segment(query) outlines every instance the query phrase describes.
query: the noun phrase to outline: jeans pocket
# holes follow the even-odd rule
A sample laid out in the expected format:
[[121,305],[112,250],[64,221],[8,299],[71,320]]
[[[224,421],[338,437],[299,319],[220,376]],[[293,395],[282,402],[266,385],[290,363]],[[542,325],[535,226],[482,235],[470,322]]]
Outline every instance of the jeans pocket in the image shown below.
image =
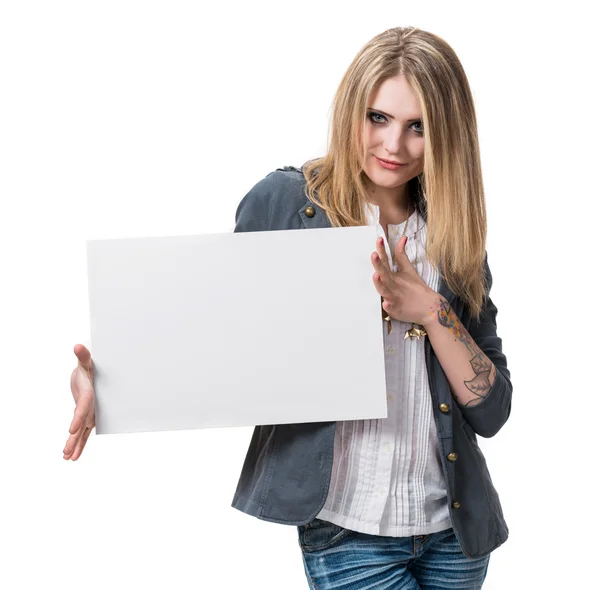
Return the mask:
[[301,549],[306,552],[313,552],[320,551],[331,548],[349,535],[352,531],[330,522],[316,518],[308,524],[298,527],[299,533],[299,541]]

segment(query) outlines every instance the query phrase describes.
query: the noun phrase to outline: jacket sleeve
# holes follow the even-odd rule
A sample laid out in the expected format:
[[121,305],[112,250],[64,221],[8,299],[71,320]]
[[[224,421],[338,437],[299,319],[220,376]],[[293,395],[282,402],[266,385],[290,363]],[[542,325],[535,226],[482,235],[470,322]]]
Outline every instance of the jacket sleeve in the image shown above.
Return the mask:
[[480,317],[471,319],[468,332],[482,351],[496,367],[496,377],[489,393],[484,400],[477,404],[470,406],[459,406],[465,419],[476,433],[485,438],[490,438],[498,432],[508,419],[511,411],[512,392],[513,388],[505,354],[502,350],[502,340],[497,334],[496,318],[498,310],[489,295],[492,284],[492,277],[487,260],[487,251],[485,261],[485,270],[488,283],[488,293]]
[[272,176],[275,172],[271,172],[264,178],[254,185],[250,191],[243,197],[237,208],[235,219],[236,223],[234,233],[242,232],[263,231],[267,231],[270,227],[272,195]]

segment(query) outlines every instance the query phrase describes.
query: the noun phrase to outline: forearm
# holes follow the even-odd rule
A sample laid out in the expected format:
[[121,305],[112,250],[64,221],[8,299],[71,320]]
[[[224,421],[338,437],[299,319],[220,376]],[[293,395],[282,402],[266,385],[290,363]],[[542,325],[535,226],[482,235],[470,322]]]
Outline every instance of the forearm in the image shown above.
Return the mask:
[[436,356],[448,380],[452,395],[460,406],[473,406],[480,403],[485,399],[491,390],[496,377],[496,368],[490,360],[481,350],[469,334],[448,302],[444,297],[434,292],[429,309],[429,314],[423,324],[427,333]]

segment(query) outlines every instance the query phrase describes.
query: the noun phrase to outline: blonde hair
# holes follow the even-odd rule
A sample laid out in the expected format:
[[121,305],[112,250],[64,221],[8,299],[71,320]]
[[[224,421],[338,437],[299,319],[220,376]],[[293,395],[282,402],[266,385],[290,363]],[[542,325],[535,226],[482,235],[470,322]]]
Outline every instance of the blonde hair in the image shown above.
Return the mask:
[[409,193],[427,224],[426,252],[431,263],[442,276],[452,291],[464,301],[472,316],[478,317],[489,288],[484,271],[487,222],[474,103],[466,75],[453,49],[440,37],[415,27],[398,27],[384,31],[364,45],[346,71],[334,97],[326,156],[305,163],[302,168],[306,182],[307,197],[323,209],[333,227],[367,225],[363,206],[368,200],[364,173],[362,169],[367,102],[384,80],[403,74],[420,101],[425,144],[423,173],[408,182]]

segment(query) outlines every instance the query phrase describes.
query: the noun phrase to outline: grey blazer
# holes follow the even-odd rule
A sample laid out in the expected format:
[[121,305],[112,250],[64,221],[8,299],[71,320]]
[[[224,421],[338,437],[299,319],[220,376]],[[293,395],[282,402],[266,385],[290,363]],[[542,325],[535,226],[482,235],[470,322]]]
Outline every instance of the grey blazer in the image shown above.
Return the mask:
[[[497,374],[491,390],[485,400],[474,406],[459,407],[452,396],[447,379],[427,337],[424,342],[428,376],[445,477],[452,524],[464,554],[469,558],[484,556],[506,541],[508,533],[500,502],[475,434],[488,438],[494,436],[509,418],[511,408],[512,386],[506,358],[502,351],[502,342],[496,331],[497,308],[488,296],[479,321],[471,317],[463,303],[441,278],[440,292],[448,301],[461,321],[480,348],[496,366]],[[297,526],[307,524],[320,512],[328,494],[333,458],[335,422],[255,426],[232,503],[234,508],[263,520]],[[310,201],[305,194],[305,180],[299,169],[287,165],[270,173],[250,190],[241,201],[237,210],[235,232],[322,228],[331,226],[325,212]],[[486,252],[485,265],[489,288],[492,283]],[[310,350],[302,363],[310,370]],[[422,198],[418,203],[421,213],[427,214]]]

